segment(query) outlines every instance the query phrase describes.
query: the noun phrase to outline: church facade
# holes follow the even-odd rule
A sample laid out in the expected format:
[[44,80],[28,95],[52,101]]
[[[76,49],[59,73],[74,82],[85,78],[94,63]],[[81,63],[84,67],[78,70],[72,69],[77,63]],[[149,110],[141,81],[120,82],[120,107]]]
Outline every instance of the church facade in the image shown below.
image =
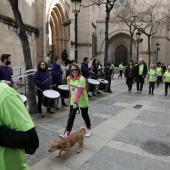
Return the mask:
[[[19,2],[19,9],[24,22],[30,44],[32,60],[35,66],[38,62],[44,60],[51,51],[53,58],[57,56],[61,58],[61,54],[64,49],[67,49],[70,59],[74,59],[75,47],[75,17],[71,7],[71,2],[67,0],[24,0]],[[90,58],[97,57],[102,63],[104,62],[105,40],[105,20],[106,14],[104,5],[85,7],[89,5],[89,2],[82,2],[82,6],[78,15],[78,27],[77,31],[78,35],[78,63],[82,62],[84,57],[88,57]],[[15,23],[13,12],[8,0],[0,1],[0,36],[1,40],[0,49],[0,54],[7,53],[12,54],[12,66],[17,68],[24,66],[24,62],[22,48],[18,35],[18,30]],[[117,9],[116,7],[121,7],[121,5],[126,5],[126,0],[118,0],[116,6],[113,10],[110,14],[109,30],[108,35],[108,62],[115,62],[117,66],[121,60],[126,66],[130,58],[130,35],[129,28],[125,23],[115,24],[113,18]],[[155,63],[157,55],[156,43],[159,42],[158,61],[164,62],[166,64],[170,64],[170,56],[169,58],[170,50],[170,32],[168,26],[157,31],[157,33],[152,36],[150,41],[151,47],[151,61]],[[141,34],[143,41],[139,45],[139,57],[144,58],[147,63],[148,61],[148,43],[146,34]],[[135,34],[134,33],[132,44],[133,51],[132,52],[132,58],[135,62],[137,57],[137,43]],[[62,24],[70,19],[72,23],[65,28]],[[167,0],[166,5],[170,8],[170,2]]]

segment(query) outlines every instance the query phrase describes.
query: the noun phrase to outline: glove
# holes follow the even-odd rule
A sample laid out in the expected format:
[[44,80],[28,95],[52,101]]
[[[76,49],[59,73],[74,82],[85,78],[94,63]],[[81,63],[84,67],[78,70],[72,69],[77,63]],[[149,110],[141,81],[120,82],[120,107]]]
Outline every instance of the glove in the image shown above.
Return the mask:
[[61,71],[60,74],[63,74],[63,71]]
[[73,109],[76,109],[78,106],[78,104],[74,102],[73,107]]

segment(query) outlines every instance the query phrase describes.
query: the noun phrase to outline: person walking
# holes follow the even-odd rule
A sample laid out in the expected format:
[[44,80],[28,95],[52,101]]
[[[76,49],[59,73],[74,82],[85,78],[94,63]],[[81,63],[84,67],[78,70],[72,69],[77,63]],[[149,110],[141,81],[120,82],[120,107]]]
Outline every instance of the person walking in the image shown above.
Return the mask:
[[87,128],[86,137],[90,137],[92,133],[91,128],[91,124],[90,119],[88,113],[88,104],[89,106],[87,91],[86,86],[87,88],[86,80],[81,74],[81,72],[79,66],[75,64],[72,64],[70,67],[70,74],[68,78],[67,76],[67,83],[69,87],[70,95],[70,106],[69,117],[67,123],[66,130],[64,134],[59,136],[63,138],[69,136],[71,132],[73,126],[76,113],[79,108],[80,108],[82,116],[85,122]]
[[[38,104],[38,110],[39,114],[43,119],[45,116],[42,111],[42,107],[43,91],[49,89],[50,89],[51,81],[51,77],[48,70],[48,66],[46,62],[45,61],[41,61],[41,63],[40,61],[37,67],[37,71],[34,76],[33,78],[33,82],[34,82],[37,88]],[[54,112],[52,112],[50,108],[47,108],[47,112],[51,114],[54,114]]]
[[[58,88],[59,84],[60,86],[62,82],[62,76],[63,72],[61,66],[60,67],[61,62],[62,61],[58,58],[55,59],[55,64],[53,64],[51,72],[52,79],[53,85],[53,90],[59,91],[60,93],[60,90]],[[64,106],[68,106],[65,102],[63,97],[62,99],[61,97],[61,105]],[[57,107],[56,108],[57,110]]]
[[139,59],[138,64],[139,65],[135,66],[134,71],[136,79],[137,92],[141,92],[143,88],[144,80],[144,79],[146,76],[147,72],[147,68],[146,64],[143,63],[143,59]]
[[128,65],[125,69],[125,71],[124,75],[126,79],[126,83],[128,87],[128,89],[129,95],[131,93],[133,81],[134,77],[135,77],[134,70],[133,60],[130,60]]
[[111,78],[112,72],[112,68],[110,63],[108,63],[106,68],[104,70],[105,81],[106,79],[108,82],[107,88],[104,92],[112,93],[111,89],[110,85],[111,87]]
[[154,90],[155,84],[157,77],[156,79],[157,75],[157,72],[154,64],[152,64],[151,63],[150,68],[148,71],[148,74],[149,78],[148,76],[149,80],[149,94],[155,95],[153,94]]
[[123,69],[123,62],[119,64],[119,73],[120,73],[118,77],[118,78],[121,77],[122,79]]
[[24,153],[33,155],[38,147],[39,147],[39,141],[37,133],[33,122],[22,100],[17,91],[10,87],[5,83],[0,83],[0,138],[0,170],[29,170],[29,167],[26,161],[26,157]]
[[111,79],[114,79],[114,63],[113,61],[111,65],[112,69],[112,72]]
[[158,88],[160,83],[161,83],[162,77],[162,72],[161,63],[159,62],[158,61],[156,71],[157,77],[157,81],[156,81]]
[[167,96],[168,90],[168,86],[170,89],[170,64],[167,68],[167,70],[164,74],[163,76],[165,84],[165,96]]

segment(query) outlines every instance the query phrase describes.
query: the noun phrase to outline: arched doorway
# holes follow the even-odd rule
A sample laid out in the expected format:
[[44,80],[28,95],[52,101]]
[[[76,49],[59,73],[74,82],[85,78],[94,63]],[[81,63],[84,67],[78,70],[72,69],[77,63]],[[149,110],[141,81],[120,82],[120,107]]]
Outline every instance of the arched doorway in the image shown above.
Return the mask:
[[64,49],[68,49],[70,36],[69,33],[69,27],[64,27],[62,26],[63,22],[67,21],[67,13],[64,8],[63,8],[61,4],[56,4],[53,8],[51,12],[50,19],[49,37],[49,51],[53,52],[52,53],[53,58],[57,56],[60,57],[61,57],[61,54]]
[[122,61],[123,63],[124,64],[122,65],[127,66],[127,62],[128,54],[127,48],[123,45],[121,45],[117,47],[115,51],[115,65],[117,68]]

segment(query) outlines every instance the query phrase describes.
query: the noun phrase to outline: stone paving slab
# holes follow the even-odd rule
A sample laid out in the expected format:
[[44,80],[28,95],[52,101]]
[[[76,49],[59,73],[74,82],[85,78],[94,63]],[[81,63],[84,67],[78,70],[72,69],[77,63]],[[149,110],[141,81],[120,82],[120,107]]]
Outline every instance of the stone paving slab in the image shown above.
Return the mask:
[[107,170],[105,169],[114,170],[112,169],[121,170],[169,170],[170,164],[150,158],[143,156],[127,152],[120,150],[114,149],[110,147],[106,147],[106,146],[100,150],[96,152],[94,156],[93,156],[80,167],[81,170]]

